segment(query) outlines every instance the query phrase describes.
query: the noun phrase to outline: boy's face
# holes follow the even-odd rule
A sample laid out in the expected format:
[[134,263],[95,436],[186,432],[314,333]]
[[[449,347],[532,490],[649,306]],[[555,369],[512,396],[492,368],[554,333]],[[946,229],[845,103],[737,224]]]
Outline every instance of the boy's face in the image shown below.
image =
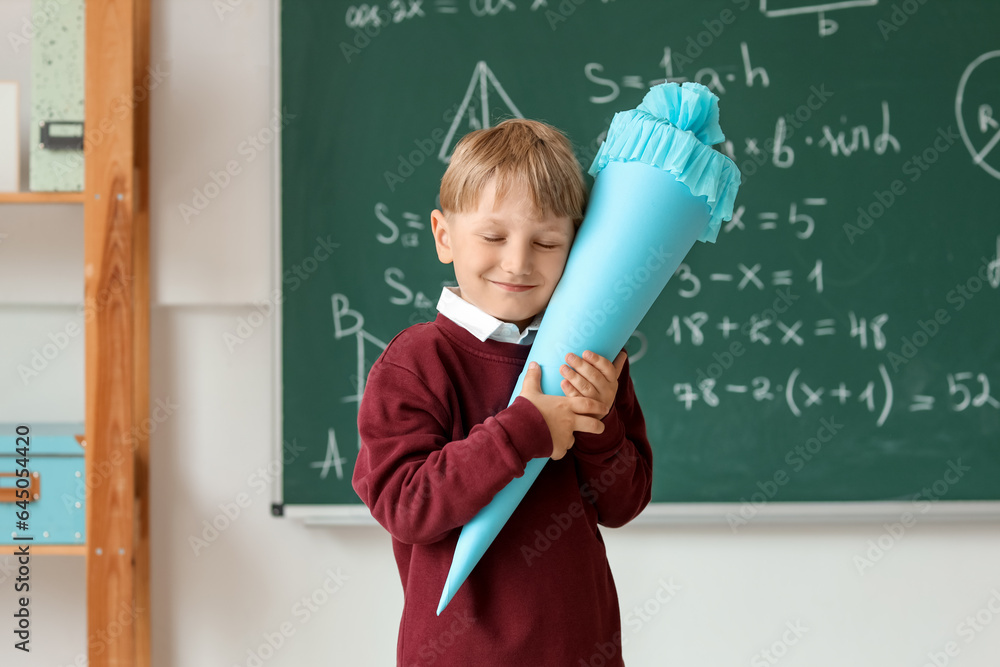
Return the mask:
[[535,211],[529,193],[523,188],[512,188],[501,202],[495,202],[495,187],[491,184],[483,191],[476,211],[445,214],[438,210],[432,211],[432,229],[439,259],[444,263],[453,263],[462,298],[498,319],[516,324],[521,331],[545,308],[563,272],[575,232],[572,221],[569,217],[543,216]]

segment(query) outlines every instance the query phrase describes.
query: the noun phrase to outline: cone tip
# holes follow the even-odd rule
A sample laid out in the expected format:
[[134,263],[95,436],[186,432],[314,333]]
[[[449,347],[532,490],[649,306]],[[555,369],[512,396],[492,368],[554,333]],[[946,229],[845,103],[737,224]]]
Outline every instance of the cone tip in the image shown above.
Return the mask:
[[442,593],[436,613],[437,616],[440,616],[442,612],[446,608],[452,597],[449,584],[446,582],[445,586]]

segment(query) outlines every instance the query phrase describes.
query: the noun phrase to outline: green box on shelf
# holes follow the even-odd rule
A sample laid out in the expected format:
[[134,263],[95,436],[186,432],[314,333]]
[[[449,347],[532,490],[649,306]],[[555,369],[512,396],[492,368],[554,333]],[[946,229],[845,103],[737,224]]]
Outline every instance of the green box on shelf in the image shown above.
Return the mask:
[[31,115],[29,169],[29,190],[34,191],[82,191],[84,187],[84,154],[83,147],[85,104],[85,0],[32,0],[32,16],[46,16],[46,21],[36,26],[34,38],[31,43]]

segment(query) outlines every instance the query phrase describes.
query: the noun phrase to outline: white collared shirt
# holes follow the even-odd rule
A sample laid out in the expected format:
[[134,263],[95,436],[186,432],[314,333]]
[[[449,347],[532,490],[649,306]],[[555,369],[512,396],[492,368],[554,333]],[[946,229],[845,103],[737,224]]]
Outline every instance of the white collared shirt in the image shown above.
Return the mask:
[[444,286],[437,305],[438,311],[482,341],[489,339],[510,343],[531,344],[542,319],[542,313],[537,314],[522,333],[515,324],[502,321],[490,315],[475,305],[461,298],[459,287]]

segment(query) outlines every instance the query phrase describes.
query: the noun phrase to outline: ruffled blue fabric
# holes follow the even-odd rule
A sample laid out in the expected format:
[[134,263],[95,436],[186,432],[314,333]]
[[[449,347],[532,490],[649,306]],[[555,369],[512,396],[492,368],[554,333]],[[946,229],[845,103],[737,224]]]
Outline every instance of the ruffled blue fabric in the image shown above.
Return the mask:
[[651,88],[637,108],[615,114],[605,140],[602,144],[588,172],[595,177],[609,162],[641,162],[667,171],[689,188],[693,195],[706,197],[710,212],[710,224],[698,240],[715,243],[723,220],[730,220],[741,179],[739,169],[733,161],[710,146],[726,139],[719,124],[718,98],[703,84],[687,82],[682,85],[675,83],[660,84]]
[[704,85],[697,83],[686,83],[682,85],[671,83],[655,86],[649,90],[637,108],[680,129],[692,132],[701,142],[710,146],[724,141],[725,137],[719,124],[719,115],[718,98]]

